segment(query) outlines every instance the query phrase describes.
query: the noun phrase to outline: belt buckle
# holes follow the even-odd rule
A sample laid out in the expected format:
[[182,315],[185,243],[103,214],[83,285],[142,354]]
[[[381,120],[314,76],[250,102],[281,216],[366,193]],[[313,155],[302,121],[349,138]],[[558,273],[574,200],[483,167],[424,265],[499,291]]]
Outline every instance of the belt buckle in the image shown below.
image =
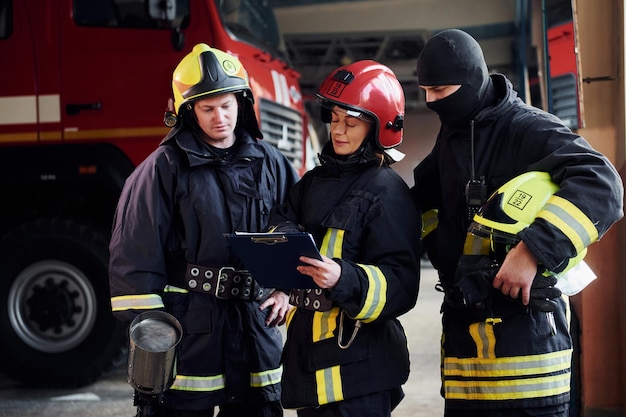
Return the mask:
[[226,299],[230,298],[230,287],[233,285],[230,282],[229,285],[224,285],[225,282],[229,280],[230,277],[228,272],[225,271],[230,271],[235,272],[235,268],[228,266],[224,266],[220,268],[219,267],[215,291],[215,297],[222,299]]

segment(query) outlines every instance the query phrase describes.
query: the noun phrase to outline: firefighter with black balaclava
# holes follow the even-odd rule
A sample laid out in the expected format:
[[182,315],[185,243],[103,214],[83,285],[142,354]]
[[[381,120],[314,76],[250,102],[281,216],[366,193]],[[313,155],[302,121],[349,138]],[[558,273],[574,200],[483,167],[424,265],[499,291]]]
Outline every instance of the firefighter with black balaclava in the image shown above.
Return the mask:
[[406,184],[389,165],[404,155],[394,148],[401,144],[404,118],[404,97],[401,85],[388,67],[368,59],[335,69],[323,82],[317,94],[321,107],[321,119],[330,125],[330,139],[319,156],[321,165],[306,173],[290,193],[286,202],[272,210],[271,223],[278,230],[303,230],[312,233],[324,261],[304,257],[298,269],[302,274],[310,276],[319,288],[312,290],[292,290],[290,299],[295,308],[289,313],[285,348],[282,402],[285,408],[295,408],[300,417],[325,416],[356,416],[387,417],[404,396],[402,388],[409,374],[409,354],[404,329],[397,318],[414,306],[417,296],[420,269],[419,252],[420,219]]
[[267,227],[271,206],[282,202],[298,178],[289,161],[277,149],[262,141],[253,106],[253,99],[245,69],[236,57],[199,43],[180,61],[173,74],[174,112],[166,115],[166,122],[174,125],[159,147],[141,163],[126,181],[116,211],[110,245],[110,285],[113,314],[120,319],[130,321],[141,312],[163,310],[175,317],[182,327],[182,338],[176,347],[175,376],[172,384],[157,404],[145,404],[145,395],[137,402],[139,416],[153,409],[156,416],[212,416],[218,406],[220,416],[281,416],[280,391],[282,338],[276,325],[282,324],[289,306],[287,293],[261,288],[232,253],[223,234],[238,231],[261,232]]
[[[567,416],[570,393],[572,346],[567,319],[569,304],[558,288],[558,276],[594,242],[604,235],[612,224],[622,217],[623,186],[620,177],[610,162],[556,117],[526,104],[518,97],[509,80],[500,74],[489,74],[479,43],[465,32],[453,29],[441,32],[429,39],[417,60],[418,83],[425,92],[427,106],[439,115],[441,126],[433,151],[414,169],[414,196],[424,214],[424,241],[430,258],[440,277],[439,287],[444,291],[442,355],[442,394],[445,399],[445,416],[519,416],[536,415]],[[546,188],[546,202],[519,231],[514,227],[516,215],[491,218],[494,206],[481,208],[489,195],[511,180],[529,172],[540,173],[542,183],[553,183],[554,189]],[[514,193],[505,199],[493,197],[507,208],[519,213],[535,190],[531,193]],[[511,232],[507,242],[503,231]]]

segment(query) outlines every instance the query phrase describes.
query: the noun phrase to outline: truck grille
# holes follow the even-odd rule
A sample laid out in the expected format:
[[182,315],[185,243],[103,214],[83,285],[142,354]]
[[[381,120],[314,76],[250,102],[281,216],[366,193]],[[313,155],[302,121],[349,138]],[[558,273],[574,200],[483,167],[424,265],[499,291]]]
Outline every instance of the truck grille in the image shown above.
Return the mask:
[[551,83],[553,106],[553,113],[562,120],[570,129],[575,130],[579,128],[578,121],[578,108],[577,81],[574,73],[568,73],[556,77],[552,77]]
[[301,115],[296,111],[274,102],[262,98],[259,103],[260,111],[261,130],[265,140],[280,150],[291,162],[296,170],[302,169],[303,159],[303,123]]

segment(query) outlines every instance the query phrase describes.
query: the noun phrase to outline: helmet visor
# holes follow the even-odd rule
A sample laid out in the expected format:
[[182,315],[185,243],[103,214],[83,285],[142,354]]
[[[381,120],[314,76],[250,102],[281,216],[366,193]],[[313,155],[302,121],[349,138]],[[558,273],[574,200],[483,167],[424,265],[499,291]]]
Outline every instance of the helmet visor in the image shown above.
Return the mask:
[[476,222],[472,222],[469,228],[464,248],[464,254],[475,254],[490,255],[496,260],[501,262],[511,248],[515,246],[520,240],[518,236],[503,232],[483,225]]
[[332,116],[332,111],[339,112],[344,112],[348,116],[356,118],[370,123],[374,123],[375,119],[368,113],[363,110],[351,107],[344,106],[344,105],[327,100],[318,96],[317,100],[320,104],[321,108],[321,118],[324,123],[330,123]]

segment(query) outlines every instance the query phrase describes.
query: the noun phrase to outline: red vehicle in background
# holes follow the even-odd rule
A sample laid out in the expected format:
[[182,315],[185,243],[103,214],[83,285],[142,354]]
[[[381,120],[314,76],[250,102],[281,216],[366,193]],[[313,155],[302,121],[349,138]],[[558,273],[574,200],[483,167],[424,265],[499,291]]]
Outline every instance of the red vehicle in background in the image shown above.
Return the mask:
[[555,24],[547,29],[547,41],[549,58],[551,105],[550,112],[560,117],[571,129],[575,130],[582,127],[581,112],[579,101],[578,70],[577,71],[575,34],[573,21],[571,20]]
[[92,382],[126,360],[127,330],[111,316],[108,286],[108,240],[113,211],[126,176],[154,149],[167,132],[162,121],[169,97],[172,72],[179,61],[196,43],[203,42],[238,56],[248,71],[265,140],[279,147],[302,173],[305,168],[305,115],[297,75],[280,53],[281,41],[273,11],[266,1],[250,0],[0,0],[0,53],[4,60],[0,68],[0,237],[0,368],[13,378],[29,385],[57,387],[80,386]]

